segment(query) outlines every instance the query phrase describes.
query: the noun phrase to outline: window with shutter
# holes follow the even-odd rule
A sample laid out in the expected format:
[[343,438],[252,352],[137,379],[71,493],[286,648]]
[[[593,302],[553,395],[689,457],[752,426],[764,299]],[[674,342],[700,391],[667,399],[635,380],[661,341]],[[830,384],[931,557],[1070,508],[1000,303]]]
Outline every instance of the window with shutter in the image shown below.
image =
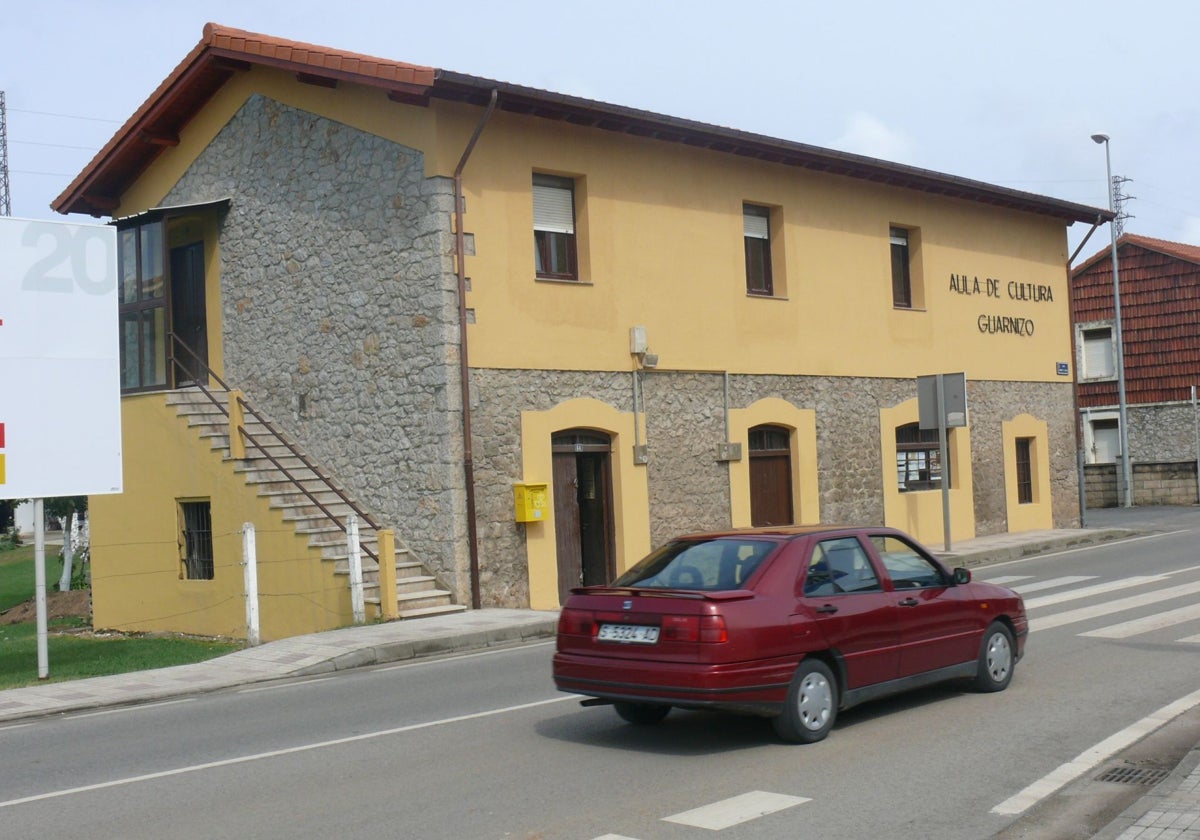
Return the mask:
[[1111,328],[1104,328],[1083,330],[1083,364],[1082,379],[1109,379],[1115,376],[1114,354]]
[[575,196],[574,181],[569,178],[537,174],[533,175],[533,200],[536,273],[538,278],[578,280],[574,198]]
[[771,296],[774,292],[771,259],[770,224],[770,211],[767,207],[745,204],[743,208],[745,260],[746,264],[747,292],[751,294]]

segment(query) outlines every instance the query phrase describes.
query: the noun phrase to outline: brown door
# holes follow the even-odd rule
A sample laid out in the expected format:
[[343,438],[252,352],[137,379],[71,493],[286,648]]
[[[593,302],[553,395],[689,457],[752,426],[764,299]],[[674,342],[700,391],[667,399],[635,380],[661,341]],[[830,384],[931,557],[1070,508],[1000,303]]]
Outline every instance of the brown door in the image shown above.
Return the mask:
[[750,430],[749,437],[750,498],[751,502],[751,523],[754,527],[793,524],[790,435],[786,428],[772,426],[759,426]]
[[606,436],[590,431],[569,431],[555,435],[552,442],[555,522],[560,602],[564,601],[572,587],[608,583],[614,572],[610,441]]
[[183,385],[191,382],[208,383],[204,368],[208,365],[203,242],[197,242],[188,245],[172,248],[170,254],[171,329],[177,339],[172,349],[176,360],[175,377],[176,384]]

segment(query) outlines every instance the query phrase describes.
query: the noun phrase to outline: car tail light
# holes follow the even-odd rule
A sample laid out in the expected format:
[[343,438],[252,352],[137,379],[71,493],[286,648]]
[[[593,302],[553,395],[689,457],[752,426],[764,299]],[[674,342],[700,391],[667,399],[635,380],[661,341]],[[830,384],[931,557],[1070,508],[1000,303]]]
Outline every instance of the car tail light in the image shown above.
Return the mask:
[[562,609],[558,624],[558,630],[560,634],[584,636],[594,636],[598,629],[594,613],[586,610],[572,609]]
[[719,615],[689,616],[665,615],[662,622],[662,637],[666,640],[684,642],[722,643],[728,640],[726,625],[723,617]]

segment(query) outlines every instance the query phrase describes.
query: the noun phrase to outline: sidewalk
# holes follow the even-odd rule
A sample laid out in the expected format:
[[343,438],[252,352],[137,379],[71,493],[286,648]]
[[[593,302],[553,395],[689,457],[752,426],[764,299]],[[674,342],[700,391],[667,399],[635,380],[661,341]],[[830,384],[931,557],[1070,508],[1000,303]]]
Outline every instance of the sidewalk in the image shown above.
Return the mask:
[[[295,677],[554,638],[558,611],[486,609],[410,621],[354,627],[280,640],[191,665],[0,691],[0,723],[45,715],[158,700],[277,679]],[[1150,507],[1088,511],[1087,528],[993,535],[952,543],[950,552],[941,551],[941,545],[929,545],[947,564],[971,568],[1148,533],[1200,526],[1200,506],[1174,508]],[[1097,840],[1200,840],[1200,748],[1199,744],[1169,777],[1096,836]]]

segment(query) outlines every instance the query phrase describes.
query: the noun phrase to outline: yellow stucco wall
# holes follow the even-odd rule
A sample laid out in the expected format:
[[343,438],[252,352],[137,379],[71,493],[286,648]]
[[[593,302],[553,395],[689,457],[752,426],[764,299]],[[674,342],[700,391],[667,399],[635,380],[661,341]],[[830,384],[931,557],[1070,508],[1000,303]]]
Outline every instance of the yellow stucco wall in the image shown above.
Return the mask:
[[730,443],[741,443],[742,460],[730,463],[731,520],[733,527],[749,527],[751,523],[749,451],[749,429],[765,423],[789,428],[792,459],[793,521],[798,524],[820,523],[820,507],[817,464],[816,414],[814,410],[799,409],[787,401],[775,397],[757,401],[744,409],[731,409],[729,413]]
[[[617,572],[621,572],[650,552],[649,499],[646,467],[634,463],[634,415],[629,412],[621,412],[597,400],[584,398],[566,401],[547,411],[526,411],[521,413],[522,481],[548,484],[548,499],[554,499],[551,436],[558,431],[583,428],[604,432],[612,437],[611,459],[616,556],[615,561]],[[559,605],[555,522],[552,515],[548,521],[525,524],[531,609],[556,609]]]
[[[1062,221],[684,146],[496,111],[465,168],[466,231],[474,235],[476,256],[467,258],[467,273],[473,280],[467,303],[476,313],[469,335],[473,366],[491,368],[629,370],[628,328],[642,324],[663,369],[908,378],[953,367],[978,380],[1058,381],[1054,362],[1072,362],[1065,281],[1066,237]],[[179,146],[166,150],[123,197],[118,216],[156,205],[249,96],[258,93],[424,151],[427,175],[450,177],[482,109],[435,99],[427,108],[389,102],[383,91],[348,85],[330,89],[301,84],[285,73],[256,67],[235,76],[181,132]],[[534,170],[575,177],[581,282],[535,281],[531,183]],[[771,206],[776,270],[788,297],[764,298],[746,295],[742,227],[742,202]],[[891,224],[916,227],[911,236],[917,310],[892,308],[888,234]],[[980,315],[1030,318],[1036,327],[1032,336],[989,335],[979,331]],[[1053,301],[1014,300],[1009,294],[1010,283],[1050,289]]]
[[[1049,440],[1047,423],[1027,414],[1022,414],[1002,423],[1005,487],[1009,533],[1054,528],[1050,484]],[[1032,503],[1021,504],[1018,499],[1016,459],[1016,442],[1017,438],[1031,438]]]
[[[332,563],[321,562],[319,550],[310,549],[302,536],[247,485],[241,474],[177,415],[162,393],[123,397],[122,434],[125,457],[123,494],[90,497],[91,549],[94,627],[126,631],[159,630],[243,639],[246,634],[242,538],[243,523],[255,523],[261,632],[263,641],[347,625],[351,620],[349,589],[344,578],[334,579]],[[215,577],[211,580],[185,580],[181,560],[178,501],[211,501]]]
[[[884,502],[885,524],[905,531],[930,546],[940,549],[945,543],[942,490],[901,492],[897,485],[895,429],[900,426],[918,421],[918,401],[914,398],[893,407],[880,409],[880,443],[882,455],[881,484]],[[950,491],[950,534],[952,542],[976,537],[975,528],[970,432],[969,426],[949,430],[950,463],[952,487]]]
[[[465,169],[466,231],[474,235],[474,256],[468,257],[471,365],[476,368],[629,371],[629,327],[642,325],[661,369],[904,379],[955,368],[974,380],[1058,382],[1055,362],[1071,363],[1064,224],[1058,220],[669,143],[496,111]],[[434,99],[427,108],[393,103],[379,90],[342,84],[334,90],[301,84],[286,73],[257,67],[233,77],[123,197],[117,216],[156,206],[248,97],[257,93],[424,151],[426,174],[449,178],[483,109]],[[561,428],[593,428],[614,435],[613,476],[618,570],[650,550],[647,468],[633,464],[634,416],[585,398],[521,416],[523,481],[552,483],[550,436]],[[731,522],[749,524],[747,429],[760,422],[778,423],[792,429],[795,519],[819,521],[815,416],[778,399],[731,411],[731,439],[743,442],[743,461],[730,464]],[[531,184],[534,171],[574,177],[581,283],[535,280]],[[182,469],[143,486],[127,477],[134,504],[96,501],[96,522],[110,549],[123,544],[119,534],[147,531],[150,548],[137,552],[135,573],[162,573],[161,546],[174,539],[163,522],[163,505],[199,484]],[[894,428],[916,419],[916,400],[880,410],[883,505],[887,521],[936,546],[942,539],[941,492],[900,493],[896,488]],[[746,295],[742,202],[770,206],[777,298]],[[525,525],[531,607],[557,607],[554,522]],[[969,428],[953,432],[952,538],[974,537]],[[891,225],[909,226],[914,269],[914,310],[892,307],[888,232]],[[209,259],[209,356],[213,369],[222,372],[216,251]],[[1024,317],[1036,325],[1028,337],[981,333],[980,316]],[[125,426],[139,435],[172,435],[146,407],[130,408]],[[180,581],[165,613],[186,615],[204,599],[190,594],[196,582]],[[221,627],[238,627],[241,606],[230,587],[219,611]],[[127,444],[126,451],[188,452],[191,442],[170,438],[158,450]],[[116,598],[112,621],[129,612],[138,588]],[[222,527],[240,528],[239,513],[221,509]],[[1012,520],[1049,512],[1048,498]],[[138,518],[142,505],[155,507],[154,523]],[[1040,459],[1048,457],[1044,432],[1036,444]],[[330,621],[324,605],[307,621]],[[201,474],[216,480],[216,465]]]

